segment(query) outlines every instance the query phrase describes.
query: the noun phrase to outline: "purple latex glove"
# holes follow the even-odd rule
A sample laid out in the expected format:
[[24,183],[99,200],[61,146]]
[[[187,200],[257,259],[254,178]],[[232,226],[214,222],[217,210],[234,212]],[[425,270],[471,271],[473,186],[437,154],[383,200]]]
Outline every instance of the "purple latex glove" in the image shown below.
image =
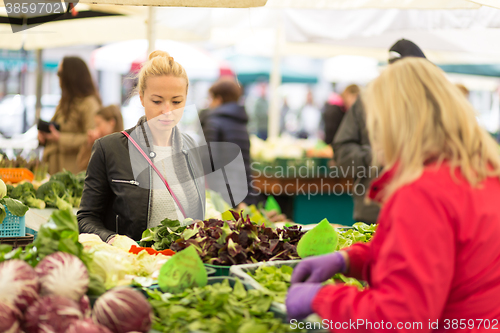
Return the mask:
[[319,291],[323,286],[321,283],[302,283],[291,286],[288,291],[286,300],[286,304],[288,316],[289,320],[294,319],[300,320],[305,318],[310,315],[313,311],[312,306],[312,301]]
[[335,253],[308,258],[303,260],[294,268],[291,280],[291,284],[304,282],[313,283],[318,283],[323,282],[331,278],[338,273],[344,273],[346,270],[346,263],[343,255],[339,252],[333,252]]

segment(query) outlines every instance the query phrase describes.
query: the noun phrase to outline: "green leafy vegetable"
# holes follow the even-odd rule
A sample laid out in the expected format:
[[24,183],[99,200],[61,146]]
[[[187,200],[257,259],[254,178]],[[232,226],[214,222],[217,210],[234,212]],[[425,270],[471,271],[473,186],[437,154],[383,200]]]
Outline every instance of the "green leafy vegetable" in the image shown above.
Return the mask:
[[[261,266],[253,272],[246,273],[251,276],[262,286],[266,289],[265,292],[272,296],[276,302],[285,303],[287,293],[291,283],[291,277],[294,269],[290,266],[284,265],[280,267],[276,266]],[[347,277],[340,273],[337,274],[331,279],[325,282],[325,284],[339,283],[343,283],[347,285],[352,285],[356,286],[360,289],[364,288],[363,284],[356,279]]]
[[290,325],[282,323],[280,319],[274,318],[274,314],[269,311],[273,298],[269,295],[256,289],[245,290],[244,286],[237,279],[233,289],[227,279],[222,282],[200,288],[189,289],[181,293],[173,295],[169,294],[163,294],[159,291],[149,292],[151,304],[155,313],[153,329],[163,332],[169,332],[186,333],[195,331],[220,333],[227,332],[250,333],[267,332],[282,333],[290,331]]
[[158,227],[148,229],[143,232],[142,238],[139,245],[142,247],[151,247],[158,251],[169,249],[172,244],[181,237],[182,233],[186,230],[186,227],[182,227],[180,222],[178,220],[164,219]]
[[232,210],[235,221],[225,221],[213,219],[197,222],[188,226],[179,239],[171,244],[170,249],[177,252],[181,251],[190,246],[195,246],[203,262],[216,265],[231,265],[264,261],[298,259],[297,244],[304,233],[298,226],[273,229],[264,225],[257,225],[251,222],[248,215],[244,218]]

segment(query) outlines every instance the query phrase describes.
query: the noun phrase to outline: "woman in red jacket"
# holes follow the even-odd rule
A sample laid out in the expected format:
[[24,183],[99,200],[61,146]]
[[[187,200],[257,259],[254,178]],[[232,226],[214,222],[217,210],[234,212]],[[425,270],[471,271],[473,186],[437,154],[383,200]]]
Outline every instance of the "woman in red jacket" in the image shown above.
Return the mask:
[[[447,80],[443,72],[425,59],[405,58],[391,65],[370,85],[364,100],[367,108],[367,124],[372,145],[386,171],[371,186],[368,197],[382,205],[377,232],[370,243],[354,245],[340,252],[304,260],[294,270],[286,304],[290,317],[300,319],[316,311],[323,319],[323,327],[335,331],[377,331],[385,329],[427,332],[434,330],[455,330],[474,332],[500,328],[500,211],[498,201],[500,197],[500,160],[498,147],[489,134],[478,125],[473,108],[458,89]],[[338,272],[367,281],[370,287],[362,291],[352,286],[320,284]]]

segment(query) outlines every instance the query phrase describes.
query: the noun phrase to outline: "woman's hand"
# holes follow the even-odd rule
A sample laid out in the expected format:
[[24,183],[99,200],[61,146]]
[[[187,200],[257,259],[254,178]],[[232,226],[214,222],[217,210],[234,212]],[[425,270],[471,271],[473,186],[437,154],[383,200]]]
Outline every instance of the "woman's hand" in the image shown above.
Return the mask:
[[306,282],[313,283],[320,283],[332,278],[335,274],[347,272],[349,268],[349,255],[344,251],[340,251],[329,254],[311,257],[304,259],[294,268],[291,280],[292,285],[298,283]]
[[47,141],[58,142],[60,138],[60,132],[56,129],[54,125],[51,124],[49,127],[50,131],[50,133],[45,134],[45,138]]
[[45,134],[44,132],[38,131],[38,140],[40,144],[40,145],[44,145],[46,143],[46,139]]

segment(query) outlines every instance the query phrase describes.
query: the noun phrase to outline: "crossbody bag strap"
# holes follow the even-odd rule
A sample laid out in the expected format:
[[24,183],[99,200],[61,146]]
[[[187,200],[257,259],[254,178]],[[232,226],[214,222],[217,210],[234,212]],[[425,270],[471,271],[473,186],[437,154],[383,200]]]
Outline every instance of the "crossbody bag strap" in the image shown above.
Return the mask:
[[181,204],[177,198],[173,191],[170,187],[167,181],[151,160],[143,150],[137,143],[126,131],[122,131],[121,133],[125,135],[128,139],[137,149],[147,161],[160,178],[167,188],[170,194],[181,211],[184,217],[186,218],[188,217],[185,212]]

